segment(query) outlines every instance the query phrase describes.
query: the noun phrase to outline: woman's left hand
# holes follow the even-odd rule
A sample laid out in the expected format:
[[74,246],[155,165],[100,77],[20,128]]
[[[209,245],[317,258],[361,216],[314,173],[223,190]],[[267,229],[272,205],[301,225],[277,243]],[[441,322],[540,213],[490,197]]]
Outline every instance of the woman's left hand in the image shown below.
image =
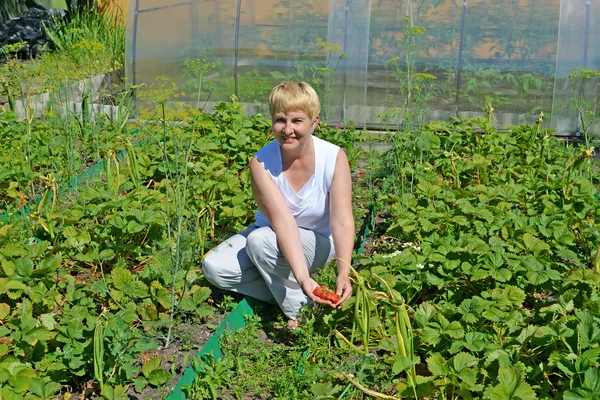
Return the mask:
[[352,294],[352,286],[349,277],[349,275],[345,273],[342,273],[338,275],[336,292],[340,297],[339,301],[333,306],[340,307]]

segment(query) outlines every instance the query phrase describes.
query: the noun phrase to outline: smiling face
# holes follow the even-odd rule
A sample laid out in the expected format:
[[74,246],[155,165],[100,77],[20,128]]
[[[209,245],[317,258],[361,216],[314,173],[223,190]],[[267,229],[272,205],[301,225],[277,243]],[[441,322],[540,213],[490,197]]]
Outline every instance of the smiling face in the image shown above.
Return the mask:
[[275,139],[280,145],[283,150],[301,150],[310,138],[312,133],[318,124],[319,118],[318,116],[312,119],[303,111],[295,111],[291,112],[279,112],[274,115],[273,120],[273,131]]

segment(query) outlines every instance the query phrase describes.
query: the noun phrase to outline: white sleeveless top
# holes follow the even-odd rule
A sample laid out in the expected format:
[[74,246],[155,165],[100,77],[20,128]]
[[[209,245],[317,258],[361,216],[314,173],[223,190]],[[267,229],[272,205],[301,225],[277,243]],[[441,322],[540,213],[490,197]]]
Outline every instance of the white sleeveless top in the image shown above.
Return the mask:
[[[334,174],[337,155],[340,147],[314,136],[312,136],[315,154],[315,173],[297,193],[288,182],[282,171],[282,161],[280,144],[275,141],[268,144],[254,155],[269,173],[271,178],[282,194],[284,199],[296,221],[297,225],[302,228],[312,230],[331,239],[329,201],[329,192]],[[269,220],[259,211],[255,214],[258,227],[270,226]]]

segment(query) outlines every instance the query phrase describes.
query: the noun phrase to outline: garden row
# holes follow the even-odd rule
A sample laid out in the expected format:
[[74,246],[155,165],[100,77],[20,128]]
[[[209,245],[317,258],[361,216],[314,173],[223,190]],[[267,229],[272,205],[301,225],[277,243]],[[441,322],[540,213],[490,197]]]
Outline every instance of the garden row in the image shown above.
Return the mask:
[[[185,390],[190,398],[262,395],[291,398],[423,397],[482,398],[590,398],[596,389],[600,334],[598,330],[599,231],[598,180],[591,149],[567,149],[537,123],[498,132],[491,123],[487,120],[452,120],[392,134],[393,149],[382,155],[374,149],[374,137],[358,135],[353,127],[320,128],[317,134],[346,148],[355,171],[355,217],[362,218],[373,205],[379,210],[375,235],[369,240],[368,255],[356,257],[355,294],[341,310],[307,309],[305,324],[292,334],[278,328],[281,316],[268,311],[256,313],[241,336],[224,336],[224,359],[198,361],[198,379]],[[114,126],[110,121],[52,118],[17,123],[11,113],[0,114],[0,126],[13,159],[7,159],[1,195],[7,215],[19,205],[21,192],[42,197],[36,208],[0,222],[0,374],[3,398],[52,398],[59,393],[79,393],[113,399],[135,393],[164,395],[183,366],[167,362],[160,351],[179,345],[177,327],[187,324],[204,325],[219,308],[230,308],[231,298],[216,302],[198,268],[205,251],[221,238],[239,231],[252,220],[254,210],[247,167],[249,157],[269,140],[270,122],[262,116],[247,117],[239,103],[220,104],[212,115],[170,104],[178,91],[170,82],[161,80],[139,95],[154,108],[141,112],[137,123]],[[62,192],[59,185],[104,156],[102,177]],[[334,287],[334,267],[324,270],[318,280]],[[256,334],[258,327],[268,330],[269,336]],[[21,173],[14,173],[10,165],[20,165]]]
[[[219,105],[213,114],[205,114],[189,108],[172,108],[159,98],[153,98],[156,108],[141,113],[143,123],[125,127],[117,135],[104,125],[95,126],[101,134],[105,162],[101,176],[79,185],[74,191],[62,190],[56,182],[37,189],[42,198],[30,214],[14,215],[0,222],[0,367],[1,394],[4,399],[53,398],[60,393],[76,393],[113,399],[152,388],[167,393],[166,383],[186,365],[172,365],[172,371],[158,351],[182,343],[176,329],[183,324],[206,324],[220,306],[202,278],[199,267],[203,254],[215,241],[240,230],[252,220],[254,210],[247,167],[249,157],[269,140],[270,121],[259,115],[248,118],[238,102]],[[9,199],[14,190],[24,191],[36,186],[35,177],[43,173],[66,178],[62,144],[69,125],[51,125],[52,120],[31,122],[33,133],[28,142],[20,132],[24,127],[6,113],[0,115],[9,141],[24,144],[12,148],[14,162],[24,168],[6,177],[3,199]],[[75,131],[73,141],[84,149],[87,140]],[[125,148],[123,158],[115,157],[118,144]],[[36,156],[29,158],[38,170],[30,167],[25,157],[28,153]],[[139,140],[135,147],[126,142],[128,138]],[[54,158],[54,164],[42,162]]]
[[[593,148],[566,148],[547,131],[540,129],[541,117],[533,124],[498,132],[488,119],[433,122],[418,131],[396,133],[393,148],[381,158],[368,151],[362,161],[373,172],[360,177],[354,189],[373,199],[378,212],[375,234],[369,241],[367,255],[357,256],[353,296],[341,310],[307,308],[304,323],[293,333],[283,336],[268,312],[257,312],[240,333],[224,335],[220,342],[223,358],[217,361],[208,356],[197,363],[198,377],[187,390],[188,398],[301,398],[340,399],[361,398],[538,399],[595,399],[600,387],[600,295],[600,210],[598,168],[592,160]],[[317,280],[332,287],[335,281],[334,268],[327,268]]]

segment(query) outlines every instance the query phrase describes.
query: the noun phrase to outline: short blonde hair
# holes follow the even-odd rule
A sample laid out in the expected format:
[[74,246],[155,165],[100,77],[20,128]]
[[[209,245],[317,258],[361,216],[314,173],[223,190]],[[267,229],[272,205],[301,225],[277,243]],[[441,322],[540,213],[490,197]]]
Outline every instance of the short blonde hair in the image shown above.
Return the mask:
[[277,113],[284,112],[284,113],[302,111],[313,121],[320,113],[320,103],[318,95],[312,86],[304,82],[293,82],[287,81],[279,84],[273,88],[269,97],[269,105],[271,116],[274,117]]

